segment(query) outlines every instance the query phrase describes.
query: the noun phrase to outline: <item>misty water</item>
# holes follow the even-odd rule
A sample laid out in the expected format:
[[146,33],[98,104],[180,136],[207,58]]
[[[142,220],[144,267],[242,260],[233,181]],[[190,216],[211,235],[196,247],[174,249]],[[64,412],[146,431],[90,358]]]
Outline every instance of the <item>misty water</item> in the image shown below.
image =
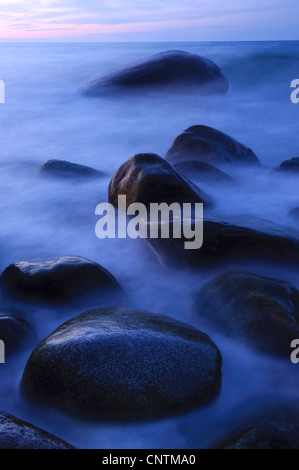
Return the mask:
[[[266,42],[236,43],[164,43],[24,44],[2,43],[0,49],[0,77],[6,84],[6,103],[0,106],[0,192],[0,255],[1,272],[11,263],[27,259],[56,257],[67,254],[84,256],[101,264],[115,276],[129,296],[131,305],[139,309],[164,314],[201,328],[209,334],[221,351],[223,358],[223,383],[221,395],[211,406],[180,416],[153,422],[122,424],[89,423],[73,419],[45,407],[36,407],[25,402],[19,393],[19,384],[30,350],[25,351],[0,367],[0,409],[41,427],[78,447],[97,448],[172,448],[205,447],[214,439],[223,416],[246,401],[264,398],[294,403],[299,399],[299,381],[298,366],[256,353],[232,340],[220,335],[193,315],[191,308],[194,296],[204,282],[229,269],[232,265],[195,272],[165,267],[144,241],[125,239],[96,239],[95,226],[98,219],[94,214],[96,204],[107,200],[107,188],[113,172],[129,157],[140,152],[152,152],[164,156],[176,136],[191,125],[204,124],[225,132],[252,148],[261,161],[261,167],[249,168],[226,167],[225,171],[235,178],[237,185],[199,184],[216,203],[214,213],[221,216],[264,219],[283,226],[286,231],[299,229],[295,222],[288,217],[288,212],[299,205],[298,177],[270,172],[284,160],[299,156],[298,105],[292,104],[290,83],[299,73],[299,42]],[[183,50],[205,56],[215,61],[229,79],[230,89],[227,95],[205,97],[186,94],[153,93],[149,95],[85,98],[76,92],[79,86],[113,68],[145,56],[170,49]],[[48,159],[62,159],[90,166],[106,173],[106,178],[78,183],[71,180],[46,179],[39,174],[40,165]],[[28,305],[18,306],[18,311],[34,325],[36,330],[36,343],[69,318],[81,313],[83,309],[49,310]],[[256,262],[249,265],[242,264],[243,269],[289,281],[299,288],[299,270]]]

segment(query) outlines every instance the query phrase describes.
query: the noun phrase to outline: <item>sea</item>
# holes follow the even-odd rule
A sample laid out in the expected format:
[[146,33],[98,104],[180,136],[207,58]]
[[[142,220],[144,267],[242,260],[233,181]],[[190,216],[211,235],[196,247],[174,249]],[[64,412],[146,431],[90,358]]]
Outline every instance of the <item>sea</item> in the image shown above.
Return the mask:
[[[145,448],[174,449],[205,448],[235,423],[251,403],[278,403],[297,404],[299,397],[299,366],[259,353],[205,325],[191,312],[194,296],[205,282],[235,266],[229,265],[191,271],[184,267],[172,268],[164,265],[143,239],[98,239],[95,234],[97,204],[107,201],[108,185],[113,174],[123,162],[136,153],[155,153],[163,157],[176,137],[189,126],[202,124],[221,130],[250,147],[260,159],[261,166],[251,168],[231,165],[225,169],[238,183],[231,186],[206,182],[197,184],[215,201],[215,215],[222,217],[236,217],[244,220],[261,219],[277,224],[285,230],[299,230],[299,223],[287,216],[290,210],[299,206],[298,176],[276,173],[271,171],[285,160],[299,156],[298,105],[291,102],[291,82],[299,77],[299,41],[273,41],[267,42],[93,43],[0,43],[0,79],[5,83],[5,103],[0,106],[0,272],[12,263],[30,259],[58,257],[64,255],[80,255],[101,264],[115,276],[127,294],[134,308],[170,316],[207,332],[220,349],[223,357],[223,382],[220,397],[209,406],[181,415],[158,420],[134,423],[92,423],[67,416],[55,410],[26,403],[20,394],[19,383],[31,350],[23,351],[5,364],[0,364],[0,409],[49,431],[79,448]],[[182,50],[210,58],[218,65],[229,80],[230,88],[226,95],[199,96],[193,92],[175,93],[127,94],[90,99],[77,92],[81,85],[114,68],[153,54],[169,50]],[[46,179],[39,172],[41,165],[49,159],[59,159],[90,166],[107,174],[103,179],[82,181]],[[74,307],[62,311],[24,305],[22,313],[36,328],[36,344],[65,321],[82,312]],[[291,282],[299,289],[299,269],[256,261],[242,265],[242,269]]]

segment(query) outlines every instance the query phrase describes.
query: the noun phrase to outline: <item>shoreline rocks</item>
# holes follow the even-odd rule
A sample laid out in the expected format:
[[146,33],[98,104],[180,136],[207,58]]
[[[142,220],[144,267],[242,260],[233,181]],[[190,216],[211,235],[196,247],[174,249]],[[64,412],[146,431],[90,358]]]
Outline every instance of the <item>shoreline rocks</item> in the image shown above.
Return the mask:
[[74,449],[73,446],[51,434],[33,425],[8,414],[0,411],[0,449]]
[[15,317],[8,313],[0,312],[0,340],[4,341],[5,347],[5,354],[6,358],[10,357],[20,350],[26,348],[34,338],[34,334],[33,330],[27,321],[22,318]]
[[294,338],[299,338],[299,291],[290,283],[249,273],[244,271],[232,271],[219,276],[203,286],[196,296],[194,303],[193,310],[196,317],[203,319],[211,324],[221,332],[259,351],[288,359],[290,358],[290,344]]
[[66,161],[53,159],[44,162],[40,169],[40,173],[46,176],[59,178],[66,179],[94,179],[102,177],[106,175],[102,172],[93,168],[83,165]]
[[39,343],[31,355],[25,368],[21,384],[22,395],[28,399],[52,406],[76,416],[90,419],[112,421],[153,419],[178,413],[210,403],[219,395],[221,386],[221,356],[219,350],[207,335],[187,325],[167,317],[129,309],[113,307],[89,311],[68,321]]
[[119,93],[122,91],[138,92],[155,91],[163,91],[170,92],[187,91],[189,94],[191,89],[198,94],[222,94],[228,91],[228,81],[219,68],[214,62],[206,58],[193,54],[181,51],[166,51],[142,59],[133,63],[117,68],[82,86],[79,91],[84,95],[89,96],[102,96],[109,93]]
[[295,158],[293,158],[289,160],[282,162],[280,166],[275,168],[274,171],[292,173],[296,174],[299,173],[299,157]]
[[260,164],[259,160],[252,150],[243,144],[240,143],[235,139],[220,131],[210,127],[202,125],[195,125],[190,127],[177,137],[168,151],[165,158],[172,163],[176,164],[190,160],[202,161],[213,165],[231,163],[239,164],[256,165]]
[[155,154],[137,154],[132,157],[122,164],[113,176],[109,185],[108,194],[108,201],[116,207],[118,202],[118,195],[126,195],[127,201],[127,206],[132,203],[137,202],[143,203],[147,208],[152,203],[160,203],[165,202],[169,204],[174,202],[183,203],[204,203],[206,208],[212,205],[210,198],[197,186],[181,174],[166,160]]
[[181,267],[185,265],[192,267],[212,268],[218,265],[233,261],[246,261],[254,259],[271,262],[282,262],[286,265],[297,265],[299,260],[299,239],[283,230],[280,226],[263,221],[257,220],[244,220],[239,218],[227,219],[222,219],[216,217],[212,217],[203,219],[203,244],[201,248],[188,250],[184,248],[184,243],[189,240],[183,236],[180,238],[172,238],[172,230],[170,230],[170,239],[156,238],[147,238],[146,240],[154,250],[162,262],[167,265],[173,267]]
[[183,161],[174,165],[175,169],[185,176],[192,180],[197,178],[203,182],[215,183],[230,184],[234,184],[235,180],[230,176],[221,170],[210,164],[202,161],[192,160],[186,160],[188,161]]
[[49,304],[63,304],[79,300],[83,298],[93,300],[97,299],[114,298],[123,293],[116,279],[104,268],[98,264],[85,258],[77,256],[63,256],[58,258],[32,261],[23,261],[12,264],[5,269],[0,278],[0,286],[5,297],[16,301],[45,302]]
[[[251,416],[247,416],[242,419],[238,415],[238,422],[233,429],[229,431],[210,446],[209,449],[254,449],[259,450],[264,449],[268,450],[289,449],[299,449],[299,413],[297,408],[291,408],[291,406],[281,405],[278,408],[270,407],[265,404],[265,409],[259,412],[253,410]],[[230,423],[234,422],[234,416],[231,416]]]

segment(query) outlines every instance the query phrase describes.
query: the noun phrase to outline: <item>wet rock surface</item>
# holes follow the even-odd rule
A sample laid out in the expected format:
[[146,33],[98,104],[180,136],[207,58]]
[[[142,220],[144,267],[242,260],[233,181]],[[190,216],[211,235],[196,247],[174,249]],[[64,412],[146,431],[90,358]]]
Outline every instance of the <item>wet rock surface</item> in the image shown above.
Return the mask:
[[202,161],[213,165],[229,163],[253,165],[259,165],[259,160],[252,150],[232,137],[220,131],[210,127],[202,125],[196,125],[190,127],[177,137],[168,151],[166,155],[166,159],[175,164],[191,160]]
[[66,412],[91,419],[112,420],[151,419],[176,413],[206,404],[215,399],[220,392],[221,382],[221,356],[219,350],[207,335],[191,327],[167,317],[123,308],[106,308],[87,312],[65,323],[45,339],[36,347],[28,361],[24,373],[21,386],[22,394],[28,399],[52,405]]
[[132,203],[139,202],[148,207],[150,203],[160,203],[165,202],[169,204],[174,202],[183,203],[204,203],[207,208],[212,205],[211,199],[199,188],[176,170],[171,164],[162,158],[155,154],[137,154],[126,161],[116,172],[113,176],[109,186],[108,195],[109,201],[116,207],[118,203],[118,195],[126,195],[127,206]]
[[290,283],[280,280],[265,277],[241,271],[233,271],[222,275],[205,284],[196,296],[193,309],[197,317],[205,320],[213,325],[220,331],[235,339],[244,343],[260,351],[290,359],[290,344],[294,338],[299,338],[299,291]]
[[206,58],[193,54],[182,51],[166,51],[142,59],[136,62],[115,69],[94,80],[87,83],[80,88],[81,93],[88,96],[102,96],[108,93],[114,93],[124,91],[147,91],[152,90],[177,92],[181,90],[190,92],[190,87],[198,94],[213,94],[226,93],[228,89],[228,81],[219,68],[214,62]]
[[64,256],[52,259],[31,261],[23,261],[12,264],[5,269],[0,278],[0,286],[2,289],[3,295],[10,299],[17,300],[25,300],[35,302],[45,302],[49,304],[63,304],[69,302],[76,301],[87,297],[100,299],[109,296],[116,297],[122,294],[121,288],[115,278],[104,268],[98,264],[88,259],[77,256]]
[[0,449],[72,449],[72,446],[64,441],[41,429],[26,422],[0,411]]
[[27,321],[22,318],[15,317],[8,313],[0,312],[0,340],[4,341],[5,347],[5,355],[6,359],[14,354],[19,351],[27,347],[31,342],[34,339],[35,335],[33,330]]
[[41,174],[51,177],[66,179],[91,179],[100,178],[106,175],[102,172],[97,170],[83,165],[66,161],[52,159],[44,162],[40,169]]
[[[293,408],[285,405],[280,407],[253,413],[252,416],[247,416],[242,422],[239,415],[239,424],[216,442],[209,447],[215,449],[257,449],[262,450],[295,449],[299,449],[299,415],[298,408]],[[233,416],[231,422],[235,422]]]

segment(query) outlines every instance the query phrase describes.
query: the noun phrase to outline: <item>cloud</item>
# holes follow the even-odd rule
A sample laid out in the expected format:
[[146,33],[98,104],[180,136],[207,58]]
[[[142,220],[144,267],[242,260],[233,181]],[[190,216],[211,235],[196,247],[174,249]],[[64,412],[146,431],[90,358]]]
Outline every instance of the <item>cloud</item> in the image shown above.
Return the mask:
[[290,15],[294,16],[294,10],[299,11],[298,0],[262,0],[247,0],[242,2],[235,0],[224,1],[220,0],[186,0],[182,1],[170,0],[159,1],[153,0],[68,0],[61,1],[55,0],[5,0],[0,2],[0,38],[6,38],[20,37],[20,31],[24,30],[24,37],[32,37],[26,31],[36,32],[36,37],[39,30],[43,36],[46,31],[49,37],[57,37],[62,30],[67,30],[70,37],[79,37],[98,34],[148,32],[176,30],[181,33],[186,28],[186,39],[188,39],[188,28],[198,28],[205,29],[210,28],[214,31],[218,28],[220,32],[226,28],[238,32],[240,23],[249,30],[264,21],[264,33],[274,30],[271,21],[276,18],[280,20],[279,32],[285,30],[290,34],[288,23]]

